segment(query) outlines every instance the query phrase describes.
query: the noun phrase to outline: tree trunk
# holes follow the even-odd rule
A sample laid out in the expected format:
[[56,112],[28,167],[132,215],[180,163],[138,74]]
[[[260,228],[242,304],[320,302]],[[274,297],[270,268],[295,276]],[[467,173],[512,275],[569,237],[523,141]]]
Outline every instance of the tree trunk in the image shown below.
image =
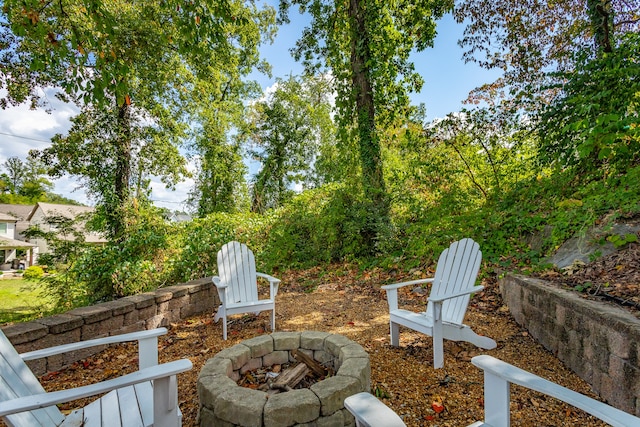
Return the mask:
[[129,186],[131,175],[131,142],[130,119],[130,105],[124,101],[118,112],[118,135],[116,141],[117,146],[116,148],[117,156],[116,160],[115,193],[115,210],[112,220],[113,232],[115,241],[120,241],[123,237],[125,232],[126,218],[126,209],[129,197]]
[[605,52],[612,52],[613,41],[614,23],[613,19],[614,15],[611,3],[611,0],[587,0],[587,6],[589,18],[591,22],[591,27],[593,32],[593,36],[596,52],[599,55]]
[[350,0],[349,14],[353,27],[351,38],[351,59],[352,85],[356,103],[357,126],[360,160],[362,168],[362,180],[365,197],[369,204],[368,209],[368,216],[363,233],[363,237],[368,248],[372,252],[376,240],[379,236],[382,226],[388,222],[388,203],[383,175],[380,142],[375,126],[375,112],[373,92],[369,66],[371,59],[370,42],[368,34],[363,0]]

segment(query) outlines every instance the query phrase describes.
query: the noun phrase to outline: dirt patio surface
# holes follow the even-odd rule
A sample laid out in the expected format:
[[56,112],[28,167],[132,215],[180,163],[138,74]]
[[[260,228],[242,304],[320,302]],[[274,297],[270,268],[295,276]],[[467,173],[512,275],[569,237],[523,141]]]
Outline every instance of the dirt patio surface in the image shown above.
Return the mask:
[[[498,344],[497,349],[485,351],[466,343],[445,342],[445,369],[433,370],[432,338],[401,328],[401,347],[395,348],[389,345],[388,309],[385,292],[379,289],[379,285],[431,276],[429,271],[413,271],[411,275],[402,277],[377,270],[362,272],[346,265],[339,265],[329,270],[315,269],[277,274],[282,283],[276,302],[276,326],[278,331],[317,330],[341,334],[361,344],[370,354],[372,391],[403,418],[407,426],[465,426],[483,418],[483,373],[469,362],[477,354],[488,354],[594,398],[588,384],[581,380],[516,324],[503,304],[495,280],[491,278],[482,280],[487,289],[472,299],[465,322],[479,333],[494,338]],[[204,363],[222,349],[235,345],[243,340],[269,332],[269,313],[263,313],[258,316],[235,316],[229,326],[229,340],[222,341],[222,323],[212,323],[213,313],[207,313],[170,326],[168,335],[160,339],[160,362],[189,357],[194,366],[192,371],[179,375],[179,403],[184,417],[183,426],[197,426],[199,405],[196,385],[198,374]],[[564,403],[518,386],[511,386],[512,426],[598,426],[606,424]],[[41,376],[41,381],[47,390],[73,387],[117,376],[134,369],[137,363],[135,346],[120,345],[77,363],[65,370]],[[405,288],[400,295],[401,305],[416,310],[423,309],[429,290]],[[62,407],[66,411],[86,402],[75,402]]]

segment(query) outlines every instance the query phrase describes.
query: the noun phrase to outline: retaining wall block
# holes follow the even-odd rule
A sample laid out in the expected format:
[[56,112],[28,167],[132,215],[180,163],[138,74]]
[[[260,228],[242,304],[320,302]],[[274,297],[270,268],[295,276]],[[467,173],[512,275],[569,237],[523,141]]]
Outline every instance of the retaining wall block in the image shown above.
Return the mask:
[[345,425],[344,418],[343,414],[341,410],[340,410],[328,416],[324,416],[319,418],[316,423],[316,427],[326,427],[343,426]]
[[220,395],[230,388],[235,388],[237,385],[232,379],[225,375],[214,375],[210,376],[200,376],[197,385],[197,389],[199,400],[203,406],[213,410],[218,396]]
[[217,353],[215,357],[219,357],[227,359],[231,361],[234,371],[240,369],[251,357],[251,352],[250,348],[242,344],[238,344],[231,347],[224,349]]
[[261,357],[274,351],[274,341],[270,335],[262,335],[246,340],[241,343],[248,348],[250,352],[250,357],[253,358]]
[[82,326],[82,339],[83,341],[95,338],[107,336],[113,331],[122,328],[124,325],[124,314],[119,316],[107,318],[100,322],[95,322],[88,324]]
[[361,391],[360,387],[359,380],[355,378],[346,376],[332,376],[310,386],[310,389],[317,395],[321,403],[321,415],[324,416],[330,415],[344,407],[343,403],[345,398]]
[[277,364],[283,364],[289,362],[289,351],[283,350],[274,351],[263,356],[262,361],[263,366],[271,366]]
[[3,327],[3,331],[6,337],[10,340],[17,350],[19,352],[25,352],[39,349],[29,346],[21,347],[20,344],[27,344],[46,336],[48,333],[48,327],[42,323],[34,322],[26,322],[22,323],[19,323],[5,327]]
[[82,317],[84,321],[84,324],[89,324],[98,322],[106,320],[112,317],[113,313],[111,307],[106,307],[102,304],[91,306],[78,308],[68,311],[67,314]]
[[126,298],[135,304],[135,308],[139,310],[145,308],[156,305],[156,298],[154,292],[147,292],[129,297]]

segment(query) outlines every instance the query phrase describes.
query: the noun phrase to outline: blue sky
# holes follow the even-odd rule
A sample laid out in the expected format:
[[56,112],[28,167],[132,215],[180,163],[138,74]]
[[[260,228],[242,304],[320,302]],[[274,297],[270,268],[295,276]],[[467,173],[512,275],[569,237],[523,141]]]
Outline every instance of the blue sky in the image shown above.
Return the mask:
[[[443,117],[462,108],[462,102],[471,90],[481,85],[495,80],[498,76],[498,72],[485,70],[472,63],[465,64],[462,58],[463,51],[456,42],[462,38],[464,25],[456,23],[451,15],[447,15],[438,22],[437,29],[438,34],[433,47],[424,51],[414,53],[412,58],[418,73],[424,78],[425,83],[421,92],[412,96],[412,103],[417,104],[424,103],[427,108],[427,119],[432,120],[439,117]],[[303,67],[290,57],[289,49],[294,46],[308,20],[293,10],[290,13],[291,24],[281,27],[273,45],[264,46],[261,51],[265,58],[273,65],[273,78],[262,76],[255,76],[264,88],[272,85],[277,77],[285,77],[291,74],[300,76]]]
[[[462,50],[456,43],[462,36],[463,26],[455,23],[451,16],[447,15],[437,24],[438,35],[434,43],[434,47],[413,55],[412,59],[416,66],[416,70],[423,76],[425,83],[421,92],[412,96],[412,102],[416,104],[425,103],[427,110],[427,119],[431,120],[459,110],[463,107],[462,102],[473,88],[496,79],[497,73],[483,70],[474,64],[465,64],[462,59]],[[43,111],[30,111],[25,105],[7,110],[0,110],[0,165],[14,155],[24,160],[30,149],[42,149],[49,145],[49,139],[57,133],[65,133],[69,127],[69,119],[74,113],[74,109],[53,98],[51,91],[47,91],[53,107],[52,113],[48,114]],[[289,50],[300,36],[303,28],[308,21],[294,10],[290,12],[291,23],[280,28],[274,43],[263,47],[261,51],[263,57],[272,64],[272,78],[257,74],[253,76],[265,90],[274,84],[277,77],[286,78],[289,74],[298,75],[302,73],[302,67],[291,58]],[[174,191],[167,190],[158,180],[152,180],[152,199],[156,201],[156,205],[175,210],[185,210],[184,200],[193,183],[190,179],[180,183]],[[87,204],[87,198],[74,180],[69,177],[63,177],[55,182],[55,192]]]

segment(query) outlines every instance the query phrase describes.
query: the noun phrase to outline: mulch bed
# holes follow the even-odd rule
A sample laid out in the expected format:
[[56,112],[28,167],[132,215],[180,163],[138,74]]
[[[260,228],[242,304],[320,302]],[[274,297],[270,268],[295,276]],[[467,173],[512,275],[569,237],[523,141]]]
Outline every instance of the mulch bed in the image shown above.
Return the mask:
[[550,270],[539,274],[540,277],[565,289],[571,289],[580,293],[585,298],[607,302],[618,305],[640,318],[640,243],[631,243],[621,250],[606,256],[597,259],[587,264],[578,263],[561,270]]
[[[486,353],[591,397],[595,397],[588,384],[579,378],[514,322],[501,299],[494,279],[484,278],[485,291],[473,297],[465,322],[479,333],[492,337],[499,343],[497,349],[484,351],[465,343],[445,342],[445,369],[434,370],[431,338],[415,332],[402,329],[400,348],[394,348],[389,345],[388,308],[384,291],[378,288],[382,284],[430,276],[429,271],[413,271],[410,277],[394,276],[380,270],[363,272],[346,265],[335,265],[330,268],[281,273],[277,275],[283,280],[276,304],[277,317],[276,326],[279,331],[317,330],[340,334],[361,344],[370,355],[371,365],[372,391],[403,418],[408,426],[465,426],[483,418],[483,376],[481,371],[470,363],[471,356]],[[179,375],[179,400],[185,426],[197,426],[199,406],[196,386],[198,373],[206,361],[221,350],[249,338],[268,333],[269,317],[267,313],[256,316],[237,316],[229,326],[229,340],[223,342],[221,324],[212,322],[212,313],[207,313],[170,326],[170,333],[160,339],[160,362],[189,357],[194,366],[192,371]],[[137,363],[135,346],[119,344],[61,371],[45,375],[40,379],[47,390],[68,388],[106,379],[133,370]],[[511,405],[513,426],[607,425],[564,403],[517,386],[512,386]],[[405,288],[401,293],[401,303],[415,310],[422,308],[428,293]],[[63,406],[62,410],[69,410],[86,402],[75,402]]]

